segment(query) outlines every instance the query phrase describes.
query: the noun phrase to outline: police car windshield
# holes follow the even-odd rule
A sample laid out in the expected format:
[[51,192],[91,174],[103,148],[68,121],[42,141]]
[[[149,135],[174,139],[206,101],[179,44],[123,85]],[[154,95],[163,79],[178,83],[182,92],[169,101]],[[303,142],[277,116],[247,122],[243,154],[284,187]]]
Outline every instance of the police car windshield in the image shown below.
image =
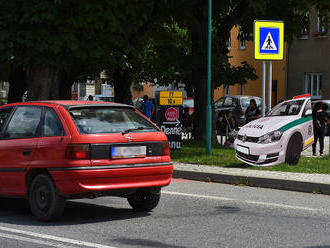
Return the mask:
[[293,100],[295,101],[291,101],[285,102],[281,104],[276,105],[268,114],[267,116],[269,117],[272,116],[286,116],[295,115],[299,114],[302,107],[304,103],[304,100]]

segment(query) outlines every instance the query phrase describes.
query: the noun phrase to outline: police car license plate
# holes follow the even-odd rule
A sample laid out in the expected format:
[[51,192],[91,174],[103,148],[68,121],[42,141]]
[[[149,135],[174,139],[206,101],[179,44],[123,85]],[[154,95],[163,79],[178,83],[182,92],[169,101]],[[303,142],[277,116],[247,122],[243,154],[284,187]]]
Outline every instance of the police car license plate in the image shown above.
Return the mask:
[[236,146],[236,150],[245,154],[249,154],[249,148],[238,145]]
[[113,146],[111,150],[111,157],[114,158],[132,158],[145,157],[146,155],[146,150],[147,152],[146,146]]

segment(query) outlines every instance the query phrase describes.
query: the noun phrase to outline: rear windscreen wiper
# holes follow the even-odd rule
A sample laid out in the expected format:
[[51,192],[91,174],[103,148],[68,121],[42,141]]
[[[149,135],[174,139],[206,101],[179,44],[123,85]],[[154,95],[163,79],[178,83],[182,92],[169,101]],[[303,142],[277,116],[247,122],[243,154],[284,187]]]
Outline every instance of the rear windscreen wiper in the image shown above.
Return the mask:
[[130,132],[135,131],[141,130],[154,129],[153,127],[137,127],[139,128],[134,128],[128,129],[122,132],[121,134],[123,135]]

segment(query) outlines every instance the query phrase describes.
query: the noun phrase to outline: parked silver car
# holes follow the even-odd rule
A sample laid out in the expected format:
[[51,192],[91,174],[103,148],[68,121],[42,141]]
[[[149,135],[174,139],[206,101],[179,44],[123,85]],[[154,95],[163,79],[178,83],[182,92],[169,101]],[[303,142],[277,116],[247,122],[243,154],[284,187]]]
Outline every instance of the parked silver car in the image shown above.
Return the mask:
[[233,116],[238,126],[242,126],[246,123],[245,116],[245,112],[246,110],[249,105],[251,99],[255,99],[258,108],[261,110],[262,99],[259,97],[254,96],[238,95],[228,95],[220,98],[216,101],[214,105],[215,107],[215,111],[216,115],[215,116],[218,123],[221,119],[221,118],[226,110],[230,110],[233,112]]

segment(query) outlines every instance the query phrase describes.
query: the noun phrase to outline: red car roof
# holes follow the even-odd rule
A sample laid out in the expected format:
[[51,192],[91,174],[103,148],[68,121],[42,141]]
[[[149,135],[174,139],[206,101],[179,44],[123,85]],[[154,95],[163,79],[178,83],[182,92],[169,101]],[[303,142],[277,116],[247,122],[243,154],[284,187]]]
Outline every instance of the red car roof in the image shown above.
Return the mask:
[[66,106],[74,106],[93,105],[109,105],[125,107],[131,107],[132,109],[132,106],[123,104],[110,102],[96,101],[85,101],[67,100],[44,100],[40,101],[22,102],[20,102],[9,104],[7,105],[37,105],[41,103],[44,104],[50,104]]
[[68,105],[66,106],[75,105],[82,105],[89,104],[87,105],[94,104],[116,104],[111,102],[95,101],[85,101],[67,100],[44,100],[42,101],[37,101],[35,102],[44,103],[48,103],[60,105]]

